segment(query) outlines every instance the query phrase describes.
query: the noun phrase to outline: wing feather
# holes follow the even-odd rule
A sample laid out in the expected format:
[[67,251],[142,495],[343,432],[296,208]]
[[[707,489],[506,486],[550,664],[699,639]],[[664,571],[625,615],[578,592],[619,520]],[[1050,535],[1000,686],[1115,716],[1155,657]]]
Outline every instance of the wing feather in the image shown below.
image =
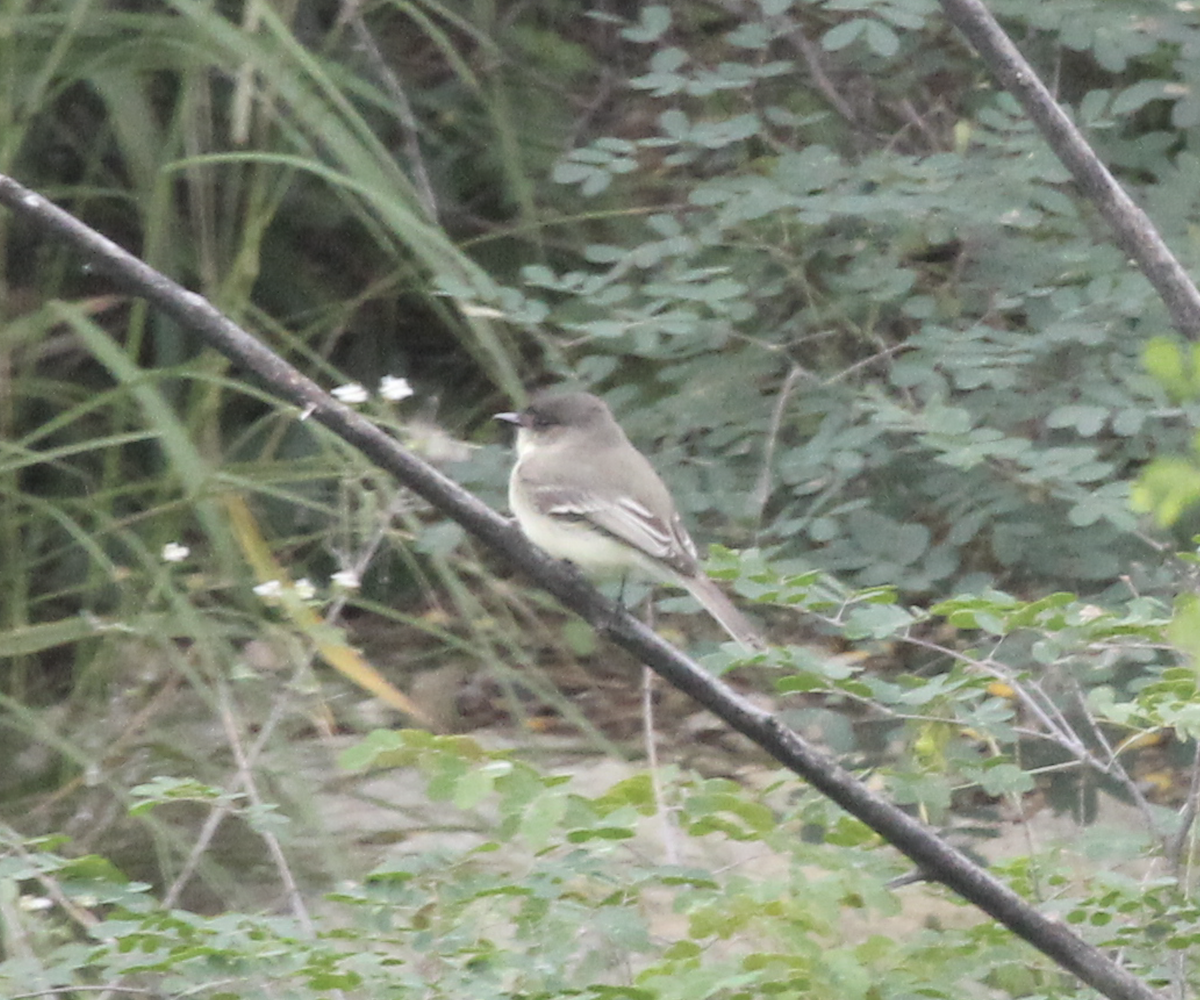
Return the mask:
[[654,514],[643,505],[627,496],[608,496],[560,484],[541,484],[532,487],[533,498],[539,510],[548,515],[574,521],[584,521],[640,551],[656,561],[662,562],[684,575],[695,573],[697,556],[694,544],[674,510],[669,523]]

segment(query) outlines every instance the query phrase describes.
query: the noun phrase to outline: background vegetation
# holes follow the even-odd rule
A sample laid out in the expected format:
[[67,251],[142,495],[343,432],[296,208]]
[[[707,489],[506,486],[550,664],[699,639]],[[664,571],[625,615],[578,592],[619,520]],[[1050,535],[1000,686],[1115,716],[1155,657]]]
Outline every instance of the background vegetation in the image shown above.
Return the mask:
[[[500,505],[508,454],[488,418],[535,384],[568,379],[605,394],[669,480],[697,536],[751,552],[720,564],[788,649],[745,678],[924,817],[982,849],[985,838],[1046,806],[1092,824],[1111,796],[1137,817],[1066,855],[1031,849],[1006,863],[1015,887],[1120,952],[1141,974],[1185,992],[1198,919],[1190,884],[1196,677],[1167,647],[1198,650],[1186,567],[1172,556],[1194,530],[1177,489],[1192,460],[1141,482],[1139,499],[1174,535],[1131,512],[1130,487],[1151,458],[1186,452],[1197,406],[1190,353],[1169,346],[1163,308],[1107,237],[1034,132],[927,0],[637,4],[230,3],[6,0],[0,10],[0,166],[202,294],[327,385],[408,377],[414,398],[364,404],[453,476]],[[638,692],[631,672],[445,524],[173,326],[90,273],[86,263],[0,217],[0,760],[1,983],[12,993],[98,985],[197,995],[433,995],[1068,995],[1078,989],[984,922],[880,932],[904,897],[883,888],[904,867],[866,832],[793,785],[746,778],[739,755],[691,761],[685,770],[586,793],[548,776],[546,702],[610,755],[628,754]],[[1188,264],[1194,256],[1197,19],[1190,6],[1149,0],[1007,0],[993,8]],[[348,636],[446,728],[521,722],[523,753],[491,757],[462,739],[378,733],[343,762],[422,775],[370,836],[338,827],[328,749],[389,718],[310,666],[311,645],[331,637],[264,601],[250,553],[266,537],[289,577],[316,580],[315,603],[346,602]],[[678,829],[657,861],[627,843],[667,803]],[[711,842],[752,844],[771,865],[722,869],[693,853]],[[675,597],[660,603],[681,640],[713,641]],[[339,595],[327,582],[335,570],[362,570],[363,588]],[[183,562],[163,562],[167,543],[187,545]],[[254,517],[230,516],[235,495]]]

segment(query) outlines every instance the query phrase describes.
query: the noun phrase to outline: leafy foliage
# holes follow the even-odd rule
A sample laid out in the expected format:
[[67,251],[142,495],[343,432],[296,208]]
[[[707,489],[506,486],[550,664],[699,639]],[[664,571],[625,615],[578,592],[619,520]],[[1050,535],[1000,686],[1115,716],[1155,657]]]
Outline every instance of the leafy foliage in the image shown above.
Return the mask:
[[[1114,800],[1135,811],[1138,834],[1103,829],[1067,847],[1004,861],[1010,883],[1157,982],[1195,979],[1182,956],[1197,934],[1184,852],[1196,792],[1181,777],[1199,731],[1194,657],[1200,656],[1200,601],[1175,596],[1188,574],[1128,506],[1187,537],[1195,497],[1196,357],[1162,339],[1167,320],[1011,100],[993,89],[927,0],[642,4],[629,17],[546,2],[514,9],[440,4],[120,4],[51,0],[0,11],[0,168],[27,180],[212,300],[327,384],[409,376],[421,400],[370,403],[377,418],[496,503],[507,460],[481,421],[527,383],[566,377],[605,394],[669,480],[689,522],[748,553],[714,552],[713,569],[763,605],[780,637],[822,640],[779,648],[755,667],[788,716],[916,813],[978,848],[1038,802],[1092,824]],[[295,577],[366,566],[362,592],[321,597],[387,623],[404,679],[447,664],[494,678],[511,706],[550,686],[537,667],[592,651],[571,624],[555,628],[453,528],[416,503],[394,500],[369,468],[143,307],[121,299],[70,256],[0,218],[3,404],[0,408],[0,703],[1,809],[27,831],[5,830],[0,855],[0,980],[8,993],[111,985],[220,998],[256,989],[290,995],[856,996],[1074,995],[1076,987],[986,922],[881,931],[910,890],[883,887],[904,866],[869,831],[781,777],[761,793],[723,777],[635,775],[596,795],[468,740],[379,731],[346,758],[423,777],[411,800],[455,810],[468,837],[390,853],[369,878],[318,837],[304,770],[259,759],[336,728],[312,701],[311,650],[346,639],[304,632],[254,596],[248,534],[228,518],[220,494],[244,495]],[[1145,0],[1003,0],[993,5],[1175,247],[1190,249],[1196,205],[1197,27],[1187,8]],[[658,863],[637,838],[669,812],[685,862]],[[689,860],[711,843],[761,852],[766,866]],[[184,819],[228,819],[230,862]],[[76,841],[36,840],[64,798]],[[116,814],[114,843],[94,845],[77,818]],[[260,731],[242,746],[228,683]],[[311,850],[325,867],[299,887],[291,864]],[[195,700],[150,729],[181,684]],[[262,917],[260,878],[290,901]],[[707,657],[714,672],[738,666],[721,650]],[[178,566],[161,555],[182,541],[190,552]],[[226,734],[217,753],[196,729]],[[177,898],[194,873],[205,892]],[[1136,868],[1156,855],[1161,878]]]
[[[653,448],[687,515],[732,544],[756,543],[777,559],[804,559],[859,585],[891,584],[920,599],[992,585],[1023,591],[1099,588],[1135,566],[1142,592],[1174,583],[1127,506],[1129,475],[1150,455],[1184,446],[1187,416],[1136,363],[1164,314],[1065,187],[1066,176],[1007,97],[973,86],[978,71],[965,52],[949,51],[930,2],[749,6],[739,12],[647,4],[630,23],[597,19],[581,36],[543,24],[475,24],[439,7],[414,17],[413,46],[445,67],[440,88],[392,87],[344,22],[290,24],[266,11],[241,26],[195,3],[123,16],[129,35],[64,0],[18,22],[27,45],[9,111],[19,137],[5,162],[55,182],[132,195],[121,225],[144,242],[147,258],[256,324],[287,354],[337,379],[409,374],[424,394],[443,392],[447,420],[469,424],[491,408],[468,384],[519,393],[521,373],[539,369],[608,391],[636,441]],[[15,356],[23,395],[14,416],[8,547],[44,578],[77,578],[77,536],[106,534],[96,517],[166,501],[149,549],[198,530],[228,578],[235,542],[214,517],[189,524],[155,476],[157,416],[113,384],[117,360],[92,339],[79,358],[83,382],[56,379],[28,348]],[[128,358],[120,378],[161,377],[179,430],[204,447],[190,458],[189,496],[218,469],[235,468],[297,560],[321,575],[346,555],[314,543],[341,498],[335,470],[344,460],[306,428],[274,412],[152,315],[99,313]],[[1185,152],[1156,143],[1157,111],[1179,112],[1189,66],[1181,54],[1195,29],[1178,11],[1129,24],[1124,8],[1065,18],[1060,5],[1009,5],[1003,14],[1028,26],[1034,53],[1058,37],[1081,61],[1077,110],[1105,155],[1146,191],[1169,236],[1190,205]],[[103,129],[71,134],[69,165],[50,157],[38,130],[59,105],[36,102],[48,73],[62,95],[86,96]],[[88,290],[62,259],[14,280],[38,299]],[[541,74],[556,74],[603,98],[595,116],[576,120]],[[496,187],[499,222],[529,235],[469,232],[476,192]],[[107,609],[104,559],[66,601],[68,611]],[[63,318],[53,311],[30,312],[11,327],[15,344],[37,345]],[[83,514],[59,520],[22,504],[31,489],[40,496],[87,496]],[[454,472],[495,498],[503,459],[490,454]],[[629,70],[621,115],[596,74],[613,51]],[[54,619],[35,584],[11,606],[47,608],[10,619],[11,628]],[[425,193],[395,159],[400,141],[422,158],[407,165],[437,182]],[[385,4],[363,26],[382,37],[406,15]],[[157,40],[156,57],[123,60],[138,31]],[[400,553],[390,580],[413,586],[412,557]],[[155,142],[122,126],[141,119],[155,123]],[[62,412],[51,444],[41,415]],[[57,38],[57,62],[31,56]],[[196,240],[163,240],[159,234],[193,229]],[[1144,61],[1153,61],[1153,79],[1132,78]],[[402,97],[415,120],[393,117]],[[570,236],[547,246],[549,226]]]
[[[1,855],[6,883],[22,888],[10,930],[40,946],[0,961],[0,980],[10,992],[104,984],[220,996],[269,987],[302,998],[342,989],[348,996],[493,995],[499,991],[561,995],[664,997],[802,991],[820,997],[942,995],[956,982],[988,983],[993,990],[1020,995],[1038,983],[1052,995],[1069,995],[1052,970],[1031,960],[1025,948],[973,921],[895,937],[868,932],[846,941],[843,914],[868,927],[897,917],[906,890],[888,891],[883,883],[902,869],[886,846],[858,824],[832,812],[821,798],[783,778],[757,793],[726,779],[673,778],[670,804],[686,856],[711,857],[715,846],[739,861],[719,872],[704,864],[655,862],[644,853],[645,822],[658,814],[654,788],[643,774],[626,779],[592,797],[507,755],[482,752],[471,740],[380,730],[344,755],[344,766],[412,769],[422,775],[427,795],[459,813],[473,833],[422,849],[396,849],[367,876],[338,886],[318,915],[207,917],[155,904],[146,885],[128,882],[99,857],[66,858],[55,840],[23,843],[8,830]],[[1171,926],[1169,948],[1186,946],[1194,916],[1170,880],[1160,880],[1149,894],[1145,883],[1103,869],[1084,882],[1044,857],[1011,873],[1029,895],[1049,885],[1066,918],[1106,944],[1120,944],[1131,956],[1156,955],[1162,927]],[[966,709],[912,687],[889,704],[916,717]],[[138,791],[143,803],[211,795],[200,787],[161,781]],[[989,612],[1062,623],[1073,613],[1065,601],[1057,612],[998,601]],[[1025,786],[1019,769],[990,768],[995,794],[1014,795]],[[1005,722],[966,711],[976,735],[1002,731]],[[925,761],[925,773],[944,785],[950,753]],[[1108,842],[1110,860],[1131,848]],[[962,714],[944,723],[962,733]],[[1119,630],[1092,626],[1092,638]]]
[[[763,25],[739,24],[727,32],[721,63],[678,46],[664,47],[672,11],[656,6],[625,37],[648,48],[650,72],[630,84],[668,102],[650,136],[616,145],[607,137],[569,155],[557,176],[593,195],[629,198],[639,157],[661,161],[660,182],[679,192],[674,208],[647,216],[648,235],[633,252],[609,241],[587,248],[593,270],[554,274],[539,265],[525,272],[532,285],[569,295],[548,317],[572,337],[585,379],[606,379],[625,370],[596,363],[596,354],[653,361],[653,380],[612,393],[636,419],[647,400],[671,399],[670,413],[654,410],[642,426],[668,457],[703,439],[702,453],[727,453],[719,469],[683,467],[675,477],[694,510],[741,522],[773,553],[807,556],[859,583],[892,582],[919,593],[999,582],[1093,584],[1152,554],[1128,510],[1122,472],[1154,449],[1181,441],[1157,385],[1138,371],[1141,345],[1164,321],[1148,289],[1118,255],[1096,246],[1092,224],[1062,188],[1067,176],[1002,94],[925,120],[919,146],[903,143],[853,156],[820,140],[820,126],[805,115],[794,62],[771,59],[781,39],[811,33],[806,7]],[[929,6],[865,5],[821,35],[824,50],[845,56],[844,76],[897,53],[892,24],[908,29],[906,58],[918,58]],[[1086,96],[1098,137],[1121,130],[1134,109],[1099,87]],[[735,482],[766,484],[749,511]],[[721,103],[732,90],[743,97],[735,113]],[[1055,272],[1039,264],[1049,256],[1062,263]],[[764,472],[761,441],[773,448]]]

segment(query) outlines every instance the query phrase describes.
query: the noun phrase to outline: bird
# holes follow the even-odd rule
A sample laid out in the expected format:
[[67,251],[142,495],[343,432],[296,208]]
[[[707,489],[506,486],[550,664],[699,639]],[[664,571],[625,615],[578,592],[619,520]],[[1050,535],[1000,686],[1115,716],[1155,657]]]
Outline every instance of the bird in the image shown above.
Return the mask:
[[516,426],[516,458],[509,480],[508,501],[523,534],[550,555],[571,561],[592,578],[624,578],[632,571],[685,588],[737,643],[750,650],[762,650],[766,644],[760,632],[734,605],[700,565],[695,545],[685,527],[668,489],[647,458],[631,443],[604,400],[587,392],[545,390],[534,395],[525,410],[495,414],[496,419]]

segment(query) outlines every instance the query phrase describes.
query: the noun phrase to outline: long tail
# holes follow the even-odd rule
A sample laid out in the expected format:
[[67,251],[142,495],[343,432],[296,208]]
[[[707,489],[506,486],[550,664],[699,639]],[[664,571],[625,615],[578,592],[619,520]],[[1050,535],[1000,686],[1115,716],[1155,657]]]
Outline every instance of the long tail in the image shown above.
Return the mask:
[[716,582],[702,574],[692,577],[678,577],[678,583],[686,588],[689,592],[728,633],[732,638],[748,649],[757,651],[765,649],[767,644],[761,633],[732,603],[720,588]]

